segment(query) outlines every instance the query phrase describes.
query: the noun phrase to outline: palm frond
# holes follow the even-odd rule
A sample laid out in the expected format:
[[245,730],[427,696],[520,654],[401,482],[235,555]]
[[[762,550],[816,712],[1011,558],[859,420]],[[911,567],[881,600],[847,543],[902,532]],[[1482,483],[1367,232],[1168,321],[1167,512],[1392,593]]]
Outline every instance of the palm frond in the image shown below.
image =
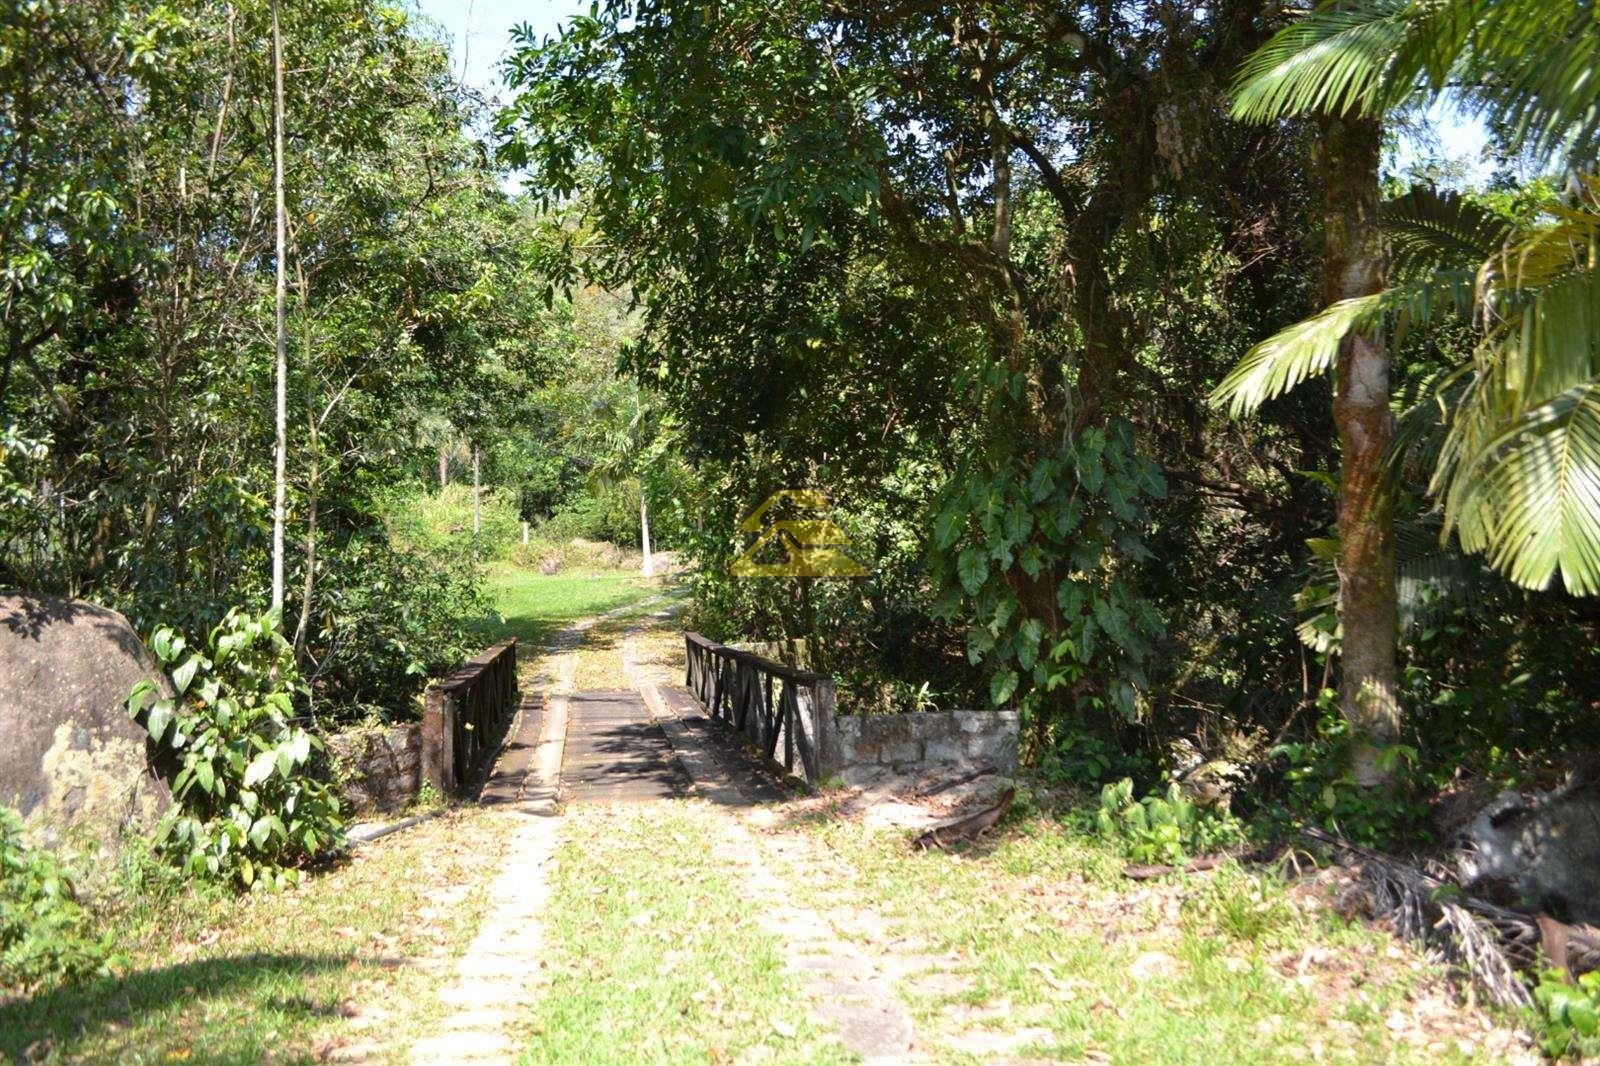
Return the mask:
[[1574,387],[1516,419],[1485,448],[1479,461],[1461,471],[1461,484],[1446,514],[1446,523],[1458,529],[1465,550],[1485,553],[1491,564],[1520,586],[1547,589],[1558,574],[1569,591],[1578,596],[1600,592],[1600,382],[1592,381]]
[[1560,157],[1577,166],[1593,165],[1600,143],[1600,81],[1594,74],[1600,67],[1600,24],[1591,3],[1553,3],[1545,0],[1456,0],[1453,5],[1471,10],[1473,27],[1470,37],[1462,42],[1470,56],[1467,75],[1463,80],[1476,111],[1538,158]]
[[1393,316],[1401,329],[1431,323],[1446,315],[1470,316],[1474,298],[1474,273],[1463,270],[1439,270],[1378,293],[1343,300],[1304,320],[1286,328],[1251,348],[1209,396],[1212,407],[1225,408],[1233,418],[1247,414],[1306,380],[1324,374],[1335,366],[1341,340],[1352,332],[1377,330],[1388,316]]
[[1419,186],[1383,205],[1383,228],[1388,241],[1388,267],[1395,276],[1410,277],[1445,269],[1476,272],[1483,263],[1503,251],[1514,230],[1511,223],[1454,192]]
[[1340,301],[1311,317],[1282,330],[1251,348],[1208,398],[1213,407],[1225,407],[1234,418],[1248,413],[1306,380],[1324,374],[1335,365],[1341,340],[1354,330],[1372,329],[1382,317],[1386,293],[1379,293]]
[[1233,117],[1244,122],[1265,122],[1284,117],[1316,113],[1378,117],[1402,103],[1411,92],[1424,55],[1420,5],[1409,0],[1356,0],[1323,4],[1279,32],[1248,58],[1234,82]]

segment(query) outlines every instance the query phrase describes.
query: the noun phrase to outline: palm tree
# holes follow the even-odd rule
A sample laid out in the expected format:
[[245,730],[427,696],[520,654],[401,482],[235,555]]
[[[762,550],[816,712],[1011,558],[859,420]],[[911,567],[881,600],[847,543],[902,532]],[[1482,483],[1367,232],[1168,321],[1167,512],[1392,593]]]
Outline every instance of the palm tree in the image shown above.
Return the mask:
[[638,495],[642,557],[641,573],[647,577],[654,576],[650,532],[648,503],[644,472],[657,447],[657,421],[651,408],[638,394],[630,392],[625,401],[602,403],[596,412],[610,421],[603,433],[601,453],[590,468],[590,480],[599,491]]
[[[1441,537],[1457,534],[1465,550],[1481,553],[1520,584],[1543,589],[1559,574],[1575,594],[1600,591],[1600,254],[1600,184],[1591,179],[1554,220],[1515,231],[1457,199],[1419,191],[1390,209],[1388,230],[1395,268],[1387,286],[1367,283],[1378,276],[1376,198],[1360,199],[1360,213],[1329,211],[1326,259],[1352,284],[1325,284],[1326,309],[1253,347],[1211,397],[1239,415],[1311,377],[1339,368],[1335,408],[1343,454],[1340,491],[1339,602],[1344,634],[1341,706],[1352,727],[1380,746],[1399,730],[1398,705],[1393,702],[1395,619],[1392,492],[1379,460],[1390,447],[1385,327],[1408,328],[1449,313],[1478,326],[1478,341],[1467,362],[1443,379],[1407,421],[1431,423],[1442,432],[1429,492],[1445,512]],[[1315,114],[1322,122],[1330,208],[1376,190],[1375,157],[1350,153],[1349,128],[1369,129],[1398,107],[1449,92],[1535,155],[1592,168],[1600,132],[1600,87],[1591,75],[1600,56],[1600,25],[1586,5],[1549,4],[1543,0],[1356,0],[1322,4],[1275,36],[1247,62],[1237,82],[1234,115],[1248,122]],[[1373,784],[1386,777],[1373,747],[1356,751],[1356,777]],[[1367,248],[1365,262],[1349,258],[1352,247]]]

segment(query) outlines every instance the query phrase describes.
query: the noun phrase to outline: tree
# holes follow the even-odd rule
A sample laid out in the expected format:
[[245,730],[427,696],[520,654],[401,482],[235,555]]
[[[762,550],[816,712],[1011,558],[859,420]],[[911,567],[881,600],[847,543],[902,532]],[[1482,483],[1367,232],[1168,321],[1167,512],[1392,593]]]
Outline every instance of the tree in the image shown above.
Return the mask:
[[660,414],[637,389],[630,389],[618,400],[608,404],[596,412],[604,418],[605,426],[590,473],[592,482],[602,492],[620,492],[637,498],[642,556],[641,573],[647,577],[653,576],[654,570],[650,536],[650,516],[648,500],[648,468],[653,460],[658,460],[666,442],[663,436]]
[[[582,213],[551,273],[559,281],[629,287],[645,306],[643,330],[627,364],[678,416],[686,457],[700,469],[701,587],[764,629],[799,626],[717,579],[741,517],[777,487],[815,486],[865,517],[893,565],[865,597],[888,618],[920,617],[932,632],[886,624],[891,641],[964,648],[988,675],[988,701],[1024,707],[1041,746],[1082,722],[1133,745],[1158,689],[1150,674],[1162,621],[1152,601],[1145,541],[1168,482],[1147,451],[1161,449],[1191,476],[1184,495],[1254,496],[1240,478],[1206,478],[1204,396],[1220,334],[1244,318],[1280,321],[1273,301],[1297,288],[1276,220],[1293,218],[1298,187],[1280,144],[1226,121],[1218,76],[1259,44],[1253,3],[1057,7],[979,3],[833,5],[790,0],[718,5],[604,3],[547,42],[526,41],[507,66],[519,97],[502,121],[506,157],[533,170],[531,186]],[[849,630],[846,603],[858,594],[841,588],[832,621]],[[1199,282],[1207,270],[1244,280],[1236,289]]]
[[284,600],[284,559],[287,483],[287,268],[287,217],[284,174],[284,109],[282,40],[278,0],[272,0],[271,9],[273,85],[273,166],[275,241],[274,486],[272,526],[271,609],[281,614]]
[[[159,623],[206,632],[235,605],[262,611],[291,587],[298,593],[295,651],[327,715],[405,708],[423,676],[465,653],[477,579],[449,559],[421,558],[388,543],[382,494],[423,460],[412,412],[438,410],[467,427],[472,395],[491,395],[503,367],[541,365],[535,228],[502,189],[480,146],[463,132],[471,117],[439,47],[416,37],[404,11],[375,0],[133,0],[30,4],[0,23],[0,319],[6,369],[0,396],[0,584],[91,598],[122,610],[142,632]],[[283,214],[266,194],[282,166]],[[274,112],[293,117],[277,151]],[[280,498],[283,540],[275,552],[273,513]]]
[[[1535,149],[1592,162],[1596,132],[1593,87],[1564,75],[1574,57],[1595,56],[1600,34],[1591,18],[1553,5],[1452,0],[1443,4],[1361,0],[1323,4],[1269,41],[1240,71],[1234,113],[1254,122],[1305,114],[1321,114],[1330,211],[1325,223],[1329,272],[1323,313],[1252,348],[1213,398],[1241,414],[1313,375],[1337,368],[1336,413],[1343,454],[1339,515],[1340,612],[1344,630],[1341,705],[1350,724],[1383,744],[1398,735],[1399,709],[1394,696],[1396,615],[1391,480],[1385,471],[1392,435],[1382,323],[1396,314],[1416,325],[1452,311],[1483,323],[1483,338],[1471,365],[1450,376],[1418,410],[1445,409],[1448,431],[1431,488],[1445,506],[1444,537],[1458,529],[1465,549],[1483,551],[1521,583],[1544,588],[1558,570],[1576,592],[1600,589],[1600,422],[1592,405],[1600,324],[1588,309],[1599,294],[1593,262],[1573,253],[1571,224],[1511,238],[1504,254],[1482,246],[1483,223],[1417,193],[1429,221],[1457,224],[1411,228],[1413,275],[1391,290],[1381,284],[1377,185],[1378,121],[1418,95],[1437,95],[1453,82],[1463,86],[1467,101],[1493,120],[1529,135]],[[1454,262],[1462,246],[1482,252],[1474,296]],[[1360,780],[1373,783],[1383,777],[1372,749],[1359,749],[1354,767]]]

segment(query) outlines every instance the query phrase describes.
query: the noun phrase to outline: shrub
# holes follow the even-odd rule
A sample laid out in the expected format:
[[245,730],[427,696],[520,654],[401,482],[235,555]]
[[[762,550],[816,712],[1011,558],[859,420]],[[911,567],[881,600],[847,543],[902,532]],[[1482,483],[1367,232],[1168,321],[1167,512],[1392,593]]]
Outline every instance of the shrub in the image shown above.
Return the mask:
[[581,494],[567,498],[552,514],[537,525],[535,533],[540,539],[559,543],[575,539],[611,542],[633,546],[638,544],[639,531],[637,505],[624,506],[615,494],[603,499],[590,494]]
[[1420,800],[1416,748],[1406,744],[1393,744],[1382,753],[1383,766],[1397,778],[1397,788],[1391,792],[1366,788],[1356,781],[1351,770],[1351,731],[1337,704],[1337,692],[1327,688],[1318,697],[1319,717],[1315,736],[1305,741],[1280,744],[1269,753],[1280,764],[1287,789],[1287,813],[1322,825],[1359,844],[1382,848],[1398,840],[1416,839],[1425,835],[1426,806]]
[[94,937],[89,916],[76,899],[73,884],[54,855],[42,849],[30,847],[22,840],[22,819],[12,810],[0,806],[0,988],[30,990],[55,981],[71,981],[107,972],[109,941]]
[[159,745],[171,749],[181,764],[172,784],[177,803],[158,832],[161,850],[194,877],[232,882],[245,887],[277,889],[298,878],[298,868],[343,841],[344,827],[337,801],[328,786],[311,775],[311,763],[321,744],[304,728],[291,722],[293,693],[302,689],[291,648],[279,633],[274,616],[252,617],[235,609],[211,632],[206,653],[188,652],[185,639],[166,626],[155,631],[151,649],[170,674],[177,698],[159,698],[151,682],[141,682],[129,696],[129,709]]
[[1244,840],[1242,824],[1229,813],[1215,808],[1201,807],[1187,798],[1176,783],[1170,786],[1165,796],[1150,795],[1136,801],[1132,779],[1125,778],[1103,788],[1095,822],[1099,833],[1129,858],[1139,862],[1183,865],[1192,855],[1212,853]]
[[1573,982],[1557,969],[1544,973],[1534,991],[1535,1022],[1542,1050],[1553,1059],[1571,1055],[1587,1061],[1600,1055],[1600,971],[1583,974]]
[[467,556],[433,555],[395,548],[380,540],[354,536],[326,550],[327,570],[320,582],[306,641],[308,659],[316,664],[315,701],[318,722],[357,720],[373,716],[386,719],[413,717],[417,697],[431,676],[448,670],[480,648],[478,628],[490,610],[479,569]]

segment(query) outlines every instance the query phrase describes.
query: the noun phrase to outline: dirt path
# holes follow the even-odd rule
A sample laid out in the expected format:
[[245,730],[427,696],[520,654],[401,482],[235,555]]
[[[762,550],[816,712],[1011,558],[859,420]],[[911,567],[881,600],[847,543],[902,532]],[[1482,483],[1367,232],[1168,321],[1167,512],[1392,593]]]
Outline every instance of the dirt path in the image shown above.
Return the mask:
[[[525,1043],[521,1021],[543,985],[544,911],[549,898],[551,869],[562,826],[557,801],[577,652],[584,635],[599,619],[590,617],[563,629],[526,672],[524,683],[542,711],[535,719],[529,702],[512,726],[507,749],[484,791],[496,797],[495,816],[514,825],[489,897],[490,905],[476,937],[458,963],[452,983],[440,996],[452,1012],[438,1030],[412,1048],[412,1063],[514,1062]],[[528,752],[526,763],[518,760],[514,769],[505,766],[520,751]]]

